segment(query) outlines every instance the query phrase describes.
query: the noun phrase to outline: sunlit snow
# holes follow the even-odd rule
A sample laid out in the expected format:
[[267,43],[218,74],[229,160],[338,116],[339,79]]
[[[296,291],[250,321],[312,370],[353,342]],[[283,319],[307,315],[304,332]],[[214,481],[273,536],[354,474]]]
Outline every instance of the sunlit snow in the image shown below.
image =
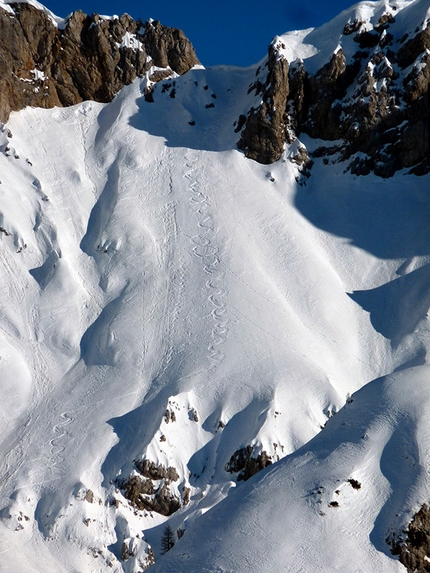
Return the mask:
[[[170,78],[155,85],[153,104],[144,100],[149,78],[139,79],[121,91],[110,105],[87,102],[65,109],[27,109],[13,114],[0,133],[0,281],[3,293],[0,317],[0,426],[1,440],[0,569],[10,573],[137,572],[150,544],[156,556],[155,572],[226,573],[292,571],[391,573],[404,571],[384,540],[389,531],[402,528],[422,502],[429,500],[428,456],[430,452],[427,354],[430,343],[430,249],[428,179],[400,172],[390,179],[351,176],[342,163],[326,165],[318,158],[307,180],[289,159],[300,143],[311,151],[322,143],[304,137],[292,144],[277,163],[266,167],[247,159],[237,150],[234,123],[253,103],[247,89],[255,77],[255,68],[195,68],[183,76]],[[171,487],[178,497],[189,487],[191,500],[168,520],[173,528],[186,531],[171,552],[161,557],[160,544],[167,517],[131,508],[118,487],[118,478],[130,476],[141,458],[175,468],[180,478]],[[376,19],[391,2],[362,2],[320,29],[279,36],[286,59],[308,59],[311,67],[336,50],[347,18]],[[235,450],[248,445],[271,456],[274,465],[243,484],[224,469]],[[395,3],[407,22],[423,10],[424,1]],[[134,556],[121,562],[123,543]],[[165,416],[167,408],[175,413],[175,422]]]

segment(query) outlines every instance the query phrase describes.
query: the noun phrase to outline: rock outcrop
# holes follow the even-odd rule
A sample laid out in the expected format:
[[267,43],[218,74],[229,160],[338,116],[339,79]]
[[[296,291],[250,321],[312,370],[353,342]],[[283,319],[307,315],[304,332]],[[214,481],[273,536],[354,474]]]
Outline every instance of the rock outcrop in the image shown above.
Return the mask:
[[[125,498],[128,499],[132,506],[139,510],[153,511],[165,516],[169,516],[176,512],[181,506],[181,501],[170,489],[171,484],[179,480],[179,476],[175,468],[171,467],[166,468],[162,465],[158,465],[146,459],[135,462],[139,475],[132,475],[128,479],[120,481],[119,486],[122,491]],[[184,505],[188,503],[187,493],[184,488]]]
[[[5,122],[11,112],[30,106],[48,108],[56,106],[69,106],[85,100],[109,102],[123,86],[129,84],[137,77],[153,72],[152,82],[175,73],[182,74],[198,63],[193,47],[180,30],[166,27],[155,21],[141,23],[124,14],[119,18],[108,19],[95,14],[89,16],[80,11],[73,12],[65,23],[64,29],[60,29],[45,12],[25,3],[14,3],[9,5],[11,10],[0,9],[0,32],[2,39],[0,47],[0,120]],[[164,68],[163,73],[154,68]]]
[[253,456],[254,448],[251,446],[247,446],[234,452],[229,461],[225,466],[225,470],[230,473],[238,473],[237,480],[240,481],[246,481],[251,477],[266,467],[272,464],[272,459],[264,450],[260,455]]
[[[254,91],[257,95],[261,93],[261,104],[257,109],[251,108],[247,118],[245,128],[242,132],[238,147],[245,152],[246,156],[261,163],[268,164],[277,160],[282,153],[287,135],[287,113],[286,108],[289,91],[289,82],[288,78],[289,64],[284,58],[278,58],[277,46],[272,44],[269,48],[269,57],[267,65],[268,71],[264,84],[258,76],[255,82],[250,88],[248,93]],[[257,75],[261,70],[257,70]]]
[[428,573],[430,570],[430,561],[428,556],[430,555],[430,510],[427,504],[424,504],[416,514],[405,532],[407,538],[403,541],[396,541],[392,542],[392,553],[399,556],[400,562],[404,565],[409,573]]
[[[274,162],[281,157],[285,144],[304,133],[316,139],[341,142],[336,149],[337,160],[348,160],[349,169],[355,174],[364,175],[372,171],[383,177],[392,176],[396,170],[407,168],[417,175],[430,171],[430,141],[429,136],[430,114],[430,22],[425,22],[423,28],[417,27],[413,36],[404,35],[400,39],[393,13],[388,12],[383,14],[375,25],[355,20],[346,23],[338,46],[327,63],[315,74],[308,74],[305,63],[300,60],[288,63],[281,39],[277,38],[270,46],[264,70],[257,70],[257,81],[250,86],[250,92],[261,93],[261,100],[257,108],[252,107],[246,116],[241,116],[238,126],[241,130],[238,147],[244,151],[246,156],[264,164]],[[347,59],[341,47],[345,37],[350,49],[356,45],[355,53]],[[334,155],[332,145],[318,149],[318,157]]]

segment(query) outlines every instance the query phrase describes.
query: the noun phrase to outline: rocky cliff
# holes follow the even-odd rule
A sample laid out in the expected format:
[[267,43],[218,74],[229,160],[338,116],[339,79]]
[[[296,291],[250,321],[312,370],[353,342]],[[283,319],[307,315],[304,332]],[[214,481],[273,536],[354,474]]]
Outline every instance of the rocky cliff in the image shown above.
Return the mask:
[[307,71],[307,60],[289,61],[282,38],[276,38],[270,46],[266,64],[257,70],[256,80],[250,87],[249,92],[261,96],[258,108],[252,107],[239,123],[242,129],[238,146],[249,157],[263,163],[272,163],[282,156],[285,141],[290,142],[303,133],[326,141],[336,141],[337,145],[321,146],[315,153],[330,160],[349,160],[349,169],[355,174],[366,174],[372,171],[383,177],[390,177],[396,170],[407,168],[417,175],[430,171],[429,141],[430,99],[429,93],[430,21],[417,22],[414,29],[408,30],[403,21],[396,22],[396,6],[386,6],[373,22],[350,17],[339,31],[339,43],[326,62],[316,73]]
[[[372,172],[387,178],[397,170],[407,168],[417,175],[430,171],[430,146],[429,141],[430,99],[429,95],[430,21],[424,20],[411,30],[406,29],[403,21],[398,21],[395,6],[386,5],[373,19],[367,20],[359,15],[346,16],[338,31],[330,28],[328,34],[339,35],[339,41],[318,70],[309,69],[309,59],[291,58],[282,37],[276,37],[269,47],[267,60],[256,72],[255,80],[247,92],[258,99],[238,120],[235,131],[239,134],[238,146],[248,157],[264,164],[275,162],[281,157],[286,142],[290,143],[302,134],[325,141],[314,153],[328,161],[347,161],[352,174],[364,175]],[[60,25],[46,12],[26,3],[11,3],[0,8],[0,32],[3,40],[0,46],[0,121],[6,122],[10,112],[27,106],[48,107],[73,105],[84,100],[111,101],[118,91],[137,77],[148,76],[146,97],[150,102],[152,83],[175,74],[181,75],[199,63],[192,45],[180,30],[166,27],[154,21],[143,23],[124,14],[119,18],[108,18],[76,11]],[[306,170],[313,164],[303,147],[299,145],[299,154],[293,159]]]
[[123,86],[129,84],[138,76],[148,75],[148,80],[156,81],[174,73],[182,74],[198,63],[193,47],[181,31],[163,26],[159,22],[151,21],[144,24],[125,14],[118,18],[104,18],[95,14],[89,16],[80,11],[73,12],[62,26],[58,26],[48,14],[26,3],[8,4],[9,10],[0,9],[0,32],[2,40],[0,47],[0,121],[6,121],[11,111],[30,106],[48,108],[56,106],[69,106],[88,99],[103,102],[109,102]]

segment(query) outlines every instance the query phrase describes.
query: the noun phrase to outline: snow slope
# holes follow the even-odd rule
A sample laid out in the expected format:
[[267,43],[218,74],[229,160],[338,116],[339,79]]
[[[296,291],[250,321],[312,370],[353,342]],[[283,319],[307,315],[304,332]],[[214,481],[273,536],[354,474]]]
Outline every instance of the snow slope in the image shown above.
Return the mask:
[[[4,294],[0,325],[1,445],[0,570],[10,572],[141,571],[150,544],[159,563],[153,571],[328,571],[402,571],[402,566],[390,555],[384,536],[402,527],[428,495],[427,456],[426,356],[429,343],[429,217],[428,180],[400,173],[390,180],[345,174],[343,164],[325,165],[317,160],[307,181],[288,158],[298,145],[296,141],[272,167],[255,164],[237,151],[233,122],[254,102],[246,93],[256,69],[217,68],[196,70],[156,85],[153,104],[144,100],[145,79],[124,88],[110,105],[87,102],[69,109],[27,110],[13,114],[0,140],[0,280]],[[168,519],[173,528],[186,529],[176,547],[160,559],[160,543],[167,518],[152,512],[134,510],[118,489],[118,478],[128,478],[141,458],[175,468],[180,478],[170,486],[178,498],[189,487],[190,501]],[[224,469],[235,450],[249,445],[281,461],[243,484]],[[135,555],[122,562],[124,541]],[[350,486],[350,477],[362,483],[359,491]],[[175,412],[176,421],[166,419],[166,409]],[[309,149],[320,143],[303,139]],[[334,417],[351,395],[353,401]]]
[[354,40],[355,34],[344,34],[345,24],[360,23],[356,32],[372,31],[380,22],[381,17],[389,15],[394,18],[393,27],[389,29],[396,41],[406,34],[412,34],[417,26],[424,30],[428,22],[429,12],[429,5],[427,0],[405,0],[397,1],[377,0],[360,2],[343,11],[331,21],[317,28],[298,31],[292,31],[275,38],[275,42],[284,44],[280,51],[290,63],[298,59],[306,60],[306,69],[310,75],[316,74],[330,59],[335,52],[341,47],[345,54],[346,59],[350,64],[357,51],[357,44]]
[[254,571],[350,571],[358,572],[375,571],[400,572],[406,569],[390,555],[386,539],[390,533],[401,530],[404,519],[411,517],[411,510],[420,500],[429,498],[428,459],[429,432],[428,427],[429,405],[428,394],[429,366],[420,366],[371,382],[355,394],[351,403],[329,421],[325,429],[308,444],[264,473],[256,476],[203,517],[155,567],[154,571],[221,572]]

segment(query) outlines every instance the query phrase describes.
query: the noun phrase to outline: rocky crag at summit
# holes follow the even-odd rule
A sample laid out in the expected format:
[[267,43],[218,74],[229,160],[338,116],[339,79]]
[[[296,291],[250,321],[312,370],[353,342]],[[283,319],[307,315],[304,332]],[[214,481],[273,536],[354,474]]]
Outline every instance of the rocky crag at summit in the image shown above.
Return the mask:
[[[288,61],[282,37],[276,38],[269,47],[269,54],[265,65],[257,70],[255,82],[249,87],[249,93],[260,96],[260,103],[240,118],[236,130],[242,129],[238,145],[251,159],[268,164],[278,160],[283,153],[285,142],[291,142],[303,133],[315,138],[337,142],[337,145],[320,146],[315,155],[327,157],[326,161],[349,160],[349,169],[356,174],[365,175],[372,171],[383,177],[392,176],[397,169],[408,168],[417,175],[427,173],[430,169],[429,127],[430,115],[429,85],[430,81],[430,20],[418,22],[413,30],[405,29],[404,19],[396,17],[396,6],[386,6],[373,22],[352,18],[344,22],[339,31],[339,43],[328,61],[315,73],[308,73],[306,60]],[[308,166],[312,160],[304,153],[297,161]]]
[[[287,144],[304,134],[327,142],[312,153],[328,162],[347,160],[352,174],[365,175],[371,172],[383,177],[390,177],[399,169],[407,168],[417,175],[430,171],[430,152],[429,135],[430,107],[429,88],[430,20],[426,18],[410,31],[405,25],[407,8],[398,11],[395,5],[385,5],[370,21],[357,16],[336,19],[340,30],[329,29],[327,34],[340,38],[337,47],[326,55],[326,60],[317,71],[309,70],[309,59],[291,58],[281,37],[276,37],[270,45],[266,62],[257,69],[255,80],[249,87],[248,95],[254,102],[235,124],[239,148],[250,158],[265,165],[279,160]],[[0,29],[3,41],[0,47],[0,120],[6,122],[11,112],[29,106],[41,107],[70,106],[85,100],[109,102],[123,86],[130,84],[137,77],[148,76],[146,98],[151,101],[151,84],[176,74],[181,75],[199,63],[193,47],[181,30],[167,27],[153,21],[142,23],[125,14],[118,18],[108,18],[75,11],[59,27],[49,13],[26,3],[12,3],[0,11]],[[293,159],[308,176],[312,160],[302,145]]]
[[124,14],[119,18],[104,18],[96,14],[89,16],[80,11],[74,11],[62,26],[57,26],[49,14],[27,3],[14,3],[8,5],[9,10],[0,9],[0,32],[2,39],[0,47],[0,120],[6,122],[11,111],[17,111],[27,106],[50,108],[56,106],[70,106],[85,100],[109,102],[122,87],[132,82],[137,77],[150,73],[149,81],[157,81],[174,73],[181,75],[199,62],[191,44],[180,30],[163,26],[158,21],[149,21],[144,24]]

